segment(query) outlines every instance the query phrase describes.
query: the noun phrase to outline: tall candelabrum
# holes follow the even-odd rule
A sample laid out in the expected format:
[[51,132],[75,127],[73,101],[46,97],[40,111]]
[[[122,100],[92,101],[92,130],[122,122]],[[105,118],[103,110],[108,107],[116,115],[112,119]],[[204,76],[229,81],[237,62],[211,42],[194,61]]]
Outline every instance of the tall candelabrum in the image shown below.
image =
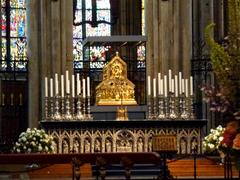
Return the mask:
[[155,98],[148,97],[149,101],[148,102],[148,119],[195,119],[194,112],[193,104],[194,96],[186,97],[187,96],[183,93],[177,97],[172,93],[169,93],[168,96],[159,95],[158,98],[153,97]]
[[87,120],[92,120],[93,118],[91,114],[90,105],[90,96],[86,98],[81,95],[83,94],[80,94],[75,97],[70,96],[70,94],[66,94],[63,98],[58,95],[57,95],[53,97],[45,97],[44,107],[44,111],[45,121],[59,121],[68,120],[73,121],[82,120],[80,121]]

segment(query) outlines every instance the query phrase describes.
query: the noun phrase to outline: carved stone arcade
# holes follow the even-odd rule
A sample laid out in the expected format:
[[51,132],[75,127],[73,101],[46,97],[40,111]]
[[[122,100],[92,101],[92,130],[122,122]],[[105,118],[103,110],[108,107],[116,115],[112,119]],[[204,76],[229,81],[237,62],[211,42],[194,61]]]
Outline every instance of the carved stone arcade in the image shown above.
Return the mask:
[[152,135],[177,135],[177,146],[178,154],[188,154],[192,153],[192,149],[197,146],[198,153],[202,152],[201,151],[201,128],[131,128],[123,129],[119,128],[103,129],[91,128],[85,129],[79,128],[81,129],[49,129],[48,134],[52,135],[56,143],[56,153],[83,153],[106,152],[152,152]]

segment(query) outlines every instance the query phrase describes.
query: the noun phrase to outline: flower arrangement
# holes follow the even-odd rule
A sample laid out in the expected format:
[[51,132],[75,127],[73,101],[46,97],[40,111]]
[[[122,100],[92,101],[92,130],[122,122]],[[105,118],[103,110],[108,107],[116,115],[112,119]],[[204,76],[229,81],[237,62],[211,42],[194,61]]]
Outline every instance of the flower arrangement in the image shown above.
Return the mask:
[[240,150],[240,132],[239,125],[238,121],[235,120],[228,123],[223,133],[223,139],[220,144],[219,149],[226,154],[228,153],[230,155],[234,157],[236,167],[238,168],[236,169],[240,169],[240,156],[239,158]]
[[35,128],[31,129],[29,128],[25,131],[27,132],[22,132],[19,137],[13,148],[13,152],[20,153],[50,153],[54,152],[55,143],[52,136],[50,136],[42,129],[37,129]]
[[217,112],[232,114],[238,119],[240,119],[240,75],[239,71],[240,67],[240,31],[239,27],[240,17],[240,0],[228,0],[228,18],[229,22],[228,33],[227,37],[224,38],[223,44],[218,44],[212,37],[212,31],[214,24],[208,25],[205,30],[205,38],[207,43],[210,47],[210,55],[213,71],[217,80],[217,85],[214,87],[203,87],[202,90],[205,95],[204,100],[210,104],[211,108],[210,110]]
[[221,142],[223,139],[223,132],[225,131],[225,127],[224,129],[220,124],[216,129],[212,129],[210,130],[210,134],[205,137],[203,141],[203,148],[206,153],[217,153],[219,149],[220,144],[221,146]]

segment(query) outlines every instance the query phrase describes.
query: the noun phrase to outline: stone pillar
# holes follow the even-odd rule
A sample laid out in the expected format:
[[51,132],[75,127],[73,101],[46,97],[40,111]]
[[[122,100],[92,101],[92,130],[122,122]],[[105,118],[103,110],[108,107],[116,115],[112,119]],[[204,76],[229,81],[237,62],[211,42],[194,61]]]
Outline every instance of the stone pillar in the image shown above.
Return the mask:
[[29,119],[28,126],[31,127],[36,127],[38,126],[38,122],[41,118],[40,109],[41,86],[40,85],[40,71],[39,67],[40,63],[39,51],[40,47],[39,38],[38,32],[39,28],[38,24],[39,20],[40,13],[39,8],[39,1],[37,0],[28,0],[26,5],[27,13],[27,30],[27,42],[28,46],[27,47],[29,63],[28,64],[28,102],[29,105],[28,110],[28,121]]
[[157,73],[160,72],[166,74],[168,69],[172,69],[174,74],[182,70],[186,76],[190,75],[190,65],[192,46],[191,40],[192,40],[192,0],[182,0],[180,3],[179,0],[171,0],[165,1],[153,0],[145,1],[146,17],[146,33],[148,38],[147,45],[147,75],[151,75],[152,77],[156,77]]
[[44,93],[44,77],[54,77],[54,73],[64,74],[66,70],[70,70],[70,75],[73,71],[72,44],[72,12],[72,0],[27,0],[27,5],[28,21],[27,26],[28,32],[27,36],[28,40],[29,68],[29,127],[35,127],[38,125],[38,121],[42,119],[42,115]]

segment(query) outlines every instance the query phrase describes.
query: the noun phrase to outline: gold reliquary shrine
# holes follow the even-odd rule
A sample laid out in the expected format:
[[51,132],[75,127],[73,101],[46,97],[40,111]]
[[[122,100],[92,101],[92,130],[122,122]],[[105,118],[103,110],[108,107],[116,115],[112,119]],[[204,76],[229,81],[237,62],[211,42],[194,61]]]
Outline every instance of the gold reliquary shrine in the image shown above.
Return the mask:
[[118,55],[116,52],[116,56],[112,58],[112,59],[108,64],[107,63],[103,69],[103,79],[101,83],[96,87],[96,104],[99,105],[136,105],[137,103],[135,99],[134,90],[135,86],[127,77],[127,65]]

